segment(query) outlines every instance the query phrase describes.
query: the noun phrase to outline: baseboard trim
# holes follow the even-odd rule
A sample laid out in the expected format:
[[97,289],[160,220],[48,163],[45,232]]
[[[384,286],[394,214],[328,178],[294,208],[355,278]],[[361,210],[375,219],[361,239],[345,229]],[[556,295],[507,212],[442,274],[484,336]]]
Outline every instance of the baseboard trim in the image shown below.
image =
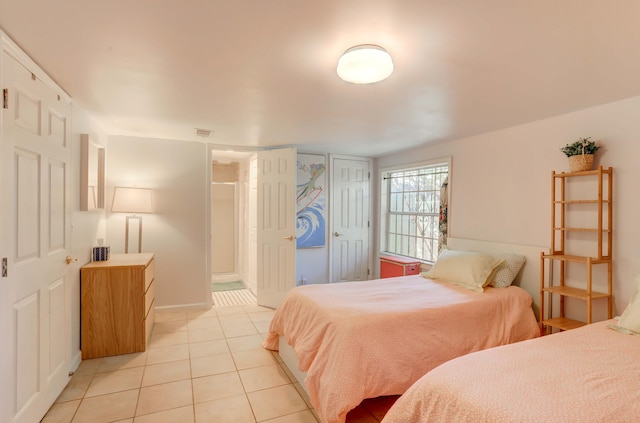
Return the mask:
[[203,303],[197,303],[177,305],[161,306],[156,306],[155,309],[157,311],[168,311],[177,312],[197,310],[209,309],[213,306],[211,302],[205,302]]

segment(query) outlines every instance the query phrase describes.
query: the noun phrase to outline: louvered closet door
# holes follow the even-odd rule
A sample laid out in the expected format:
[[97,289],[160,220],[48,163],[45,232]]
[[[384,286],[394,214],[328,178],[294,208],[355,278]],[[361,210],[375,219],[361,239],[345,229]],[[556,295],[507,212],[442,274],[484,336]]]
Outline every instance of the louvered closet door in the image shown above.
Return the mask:
[[38,422],[67,383],[71,356],[70,304],[66,257],[69,251],[70,119],[71,106],[51,88],[47,86],[7,52],[2,52],[3,89],[7,89],[8,107],[2,109],[1,181],[0,189],[1,215],[1,257],[6,258],[7,272],[0,280],[0,337],[2,341],[0,355],[0,422]]

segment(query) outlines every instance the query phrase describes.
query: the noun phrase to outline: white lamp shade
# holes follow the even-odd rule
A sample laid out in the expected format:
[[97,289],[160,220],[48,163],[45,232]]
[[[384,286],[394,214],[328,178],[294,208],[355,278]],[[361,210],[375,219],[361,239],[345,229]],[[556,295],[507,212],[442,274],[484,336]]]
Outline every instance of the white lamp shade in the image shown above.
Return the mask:
[[114,196],[111,212],[133,213],[153,213],[152,190],[147,188],[115,187]]
[[381,81],[390,76],[394,69],[392,58],[384,48],[376,45],[359,45],[346,50],[339,60],[337,67],[337,73],[340,78],[348,82],[359,84],[367,84]]

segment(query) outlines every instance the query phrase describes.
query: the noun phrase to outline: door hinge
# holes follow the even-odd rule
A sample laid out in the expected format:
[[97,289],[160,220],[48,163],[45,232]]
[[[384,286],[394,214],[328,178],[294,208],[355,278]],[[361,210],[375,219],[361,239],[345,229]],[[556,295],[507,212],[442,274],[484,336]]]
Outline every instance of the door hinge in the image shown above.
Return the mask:
[[3,90],[3,107],[4,109],[8,109],[8,89],[6,88],[4,89]]
[[367,276],[371,275],[370,274],[370,270],[368,267],[367,272]]
[[370,225],[370,221],[367,222],[367,226],[369,229]]
[[7,277],[8,275],[8,264],[6,256],[5,258],[2,258],[2,277]]
[[368,179],[370,179],[370,172],[368,172]]

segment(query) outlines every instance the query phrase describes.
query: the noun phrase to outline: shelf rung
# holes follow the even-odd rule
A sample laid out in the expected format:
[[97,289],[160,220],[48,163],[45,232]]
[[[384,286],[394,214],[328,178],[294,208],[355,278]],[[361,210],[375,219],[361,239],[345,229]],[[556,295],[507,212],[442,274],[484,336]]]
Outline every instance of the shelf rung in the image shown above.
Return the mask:
[[[554,172],[553,176],[557,178],[562,178],[576,176],[581,176],[598,175],[600,171],[600,169],[595,169],[595,170],[575,172],[564,172],[558,173]],[[602,174],[605,174],[610,175],[612,172],[612,168],[610,167],[606,169],[602,167]]]
[[[542,258],[553,260],[568,261],[582,263],[587,263],[589,257],[583,256],[570,255],[560,254],[544,254]],[[602,258],[591,257],[592,264],[596,264],[607,263],[611,262],[611,258],[608,256],[602,256]]]
[[[551,286],[543,288],[543,291],[559,295],[585,300],[586,300],[590,297],[585,289],[576,288],[567,286]],[[591,299],[607,298],[611,296],[610,294],[595,291],[591,291]]]
[[[585,228],[565,227],[554,227],[554,230],[559,231],[564,231],[583,232],[598,232],[598,228]],[[603,227],[602,232],[611,232],[611,230],[605,229]]]
[[557,317],[559,318],[554,318],[541,321],[543,325],[548,327],[552,327],[563,330],[569,330],[577,328],[585,325],[587,323],[564,317]]
[[603,201],[595,200],[557,200],[552,203],[557,204],[588,204],[609,203],[609,201],[607,200],[601,200]]

